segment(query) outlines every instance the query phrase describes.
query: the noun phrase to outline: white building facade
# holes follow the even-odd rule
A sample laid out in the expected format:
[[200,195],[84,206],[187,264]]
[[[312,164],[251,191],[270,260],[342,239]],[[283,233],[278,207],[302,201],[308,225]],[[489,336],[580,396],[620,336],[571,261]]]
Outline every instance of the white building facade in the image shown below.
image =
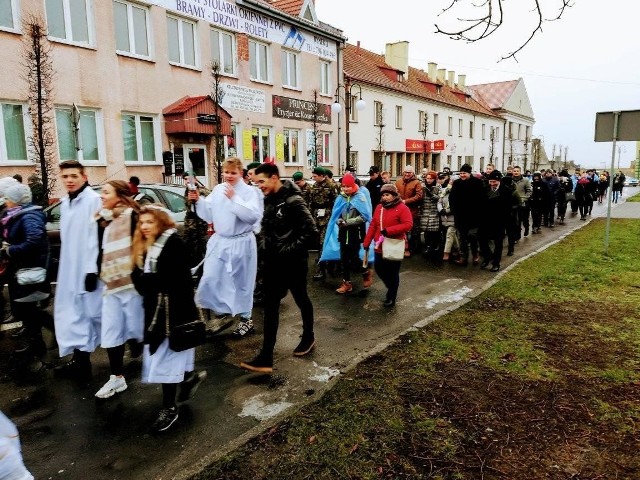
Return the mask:
[[[418,171],[424,168],[439,170],[446,166],[456,171],[463,163],[469,163],[475,171],[483,170],[486,164],[503,157],[503,146],[500,140],[505,124],[504,120],[484,104],[475,100],[465,85],[466,77],[441,69],[431,62],[428,73],[408,66],[408,42],[401,42],[387,45],[385,56],[363,50],[360,46],[346,45],[344,75],[350,86],[351,99],[354,103],[361,96],[367,106],[361,111],[351,107],[349,128],[351,165],[356,165],[359,174],[366,173],[372,164],[389,171],[394,176],[400,175],[404,165],[413,165]],[[340,118],[342,146],[346,145],[344,118]],[[346,166],[346,153],[340,152],[341,166]]]

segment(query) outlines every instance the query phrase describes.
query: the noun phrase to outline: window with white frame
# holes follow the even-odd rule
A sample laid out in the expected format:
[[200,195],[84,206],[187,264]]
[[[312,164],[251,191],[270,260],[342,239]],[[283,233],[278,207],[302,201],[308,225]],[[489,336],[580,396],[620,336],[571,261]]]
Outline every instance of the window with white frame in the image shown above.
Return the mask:
[[522,124],[518,124],[517,127],[517,139],[520,140],[522,139],[521,132],[522,128]]
[[18,9],[17,0],[0,0],[0,29],[16,30],[18,23],[17,13]]
[[453,131],[453,118],[449,116],[448,119],[448,135],[451,136]]
[[474,138],[474,123],[475,122],[471,121],[469,123],[469,138],[472,139]]
[[356,107],[355,106],[358,99],[359,98],[355,95],[350,95],[349,98],[349,106],[350,104],[349,113],[349,121],[352,122],[357,122],[358,120],[358,111]]
[[231,125],[231,134],[225,137],[226,140],[225,145],[225,157],[233,157],[240,156],[240,152],[238,150],[238,141],[239,124],[233,123]]
[[318,136],[317,153],[317,164],[330,164],[331,160],[330,143],[331,137],[329,132],[319,132]]
[[425,132],[428,127],[428,113],[424,111],[420,110],[418,112],[419,116],[418,125],[418,131],[421,132]]
[[263,162],[270,157],[270,127],[252,127],[253,162]]
[[374,104],[374,125],[378,126],[382,126],[383,124],[383,105],[381,102],[375,101]]
[[458,121],[458,136],[461,137],[463,136],[463,121],[464,120],[460,119]]
[[159,139],[159,129],[158,120],[155,115],[151,115],[128,113],[122,113],[122,127],[124,151],[124,158],[125,162],[156,162],[159,149],[157,142]]
[[47,27],[49,37],[75,43],[90,45],[93,43],[92,34],[93,25],[92,22],[92,0],[45,0]]
[[102,119],[98,111],[92,109],[78,108],[78,116],[76,125],[72,111],[72,107],[57,107],[55,111],[59,158],[61,162],[67,160],[90,161],[97,162],[101,161],[100,149],[102,126]]
[[300,131],[291,129],[284,129],[284,162],[287,163],[296,164],[300,162],[299,147]]
[[528,141],[530,140],[531,136],[531,128],[530,126],[526,126],[525,129],[525,140]]
[[131,2],[120,0],[113,0],[114,17],[116,40],[116,50],[120,53],[126,53],[142,57],[150,57],[150,17],[148,8]]
[[198,67],[198,47],[196,33],[196,24],[189,20],[167,15],[168,46],[169,62],[181,66]]
[[25,121],[26,106],[18,103],[1,103],[2,122],[0,124],[0,161],[4,162],[9,161],[27,161],[27,141]]
[[285,87],[296,88],[296,89],[300,88],[299,57],[297,53],[289,50],[281,50],[281,62],[282,84]]
[[234,34],[224,31],[215,29],[211,29],[210,33],[212,57],[212,62],[219,65],[221,74],[231,75],[235,75],[236,71],[235,59],[236,57],[236,43]]
[[483,124],[481,124],[481,139],[484,140],[486,139],[486,126],[483,122]]
[[330,73],[331,69],[331,63],[324,61],[320,61],[320,94],[325,95],[331,95],[331,77]]
[[270,82],[271,78],[270,72],[270,68],[269,45],[253,40],[249,40],[249,50],[250,78],[253,80],[264,82]]
[[439,115],[436,113],[434,113],[433,116],[433,123],[432,130],[434,134],[437,134],[438,133],[439,123]]
[[395,125],[396,129],[402,129],[402,106],[396,106],[395,109]]

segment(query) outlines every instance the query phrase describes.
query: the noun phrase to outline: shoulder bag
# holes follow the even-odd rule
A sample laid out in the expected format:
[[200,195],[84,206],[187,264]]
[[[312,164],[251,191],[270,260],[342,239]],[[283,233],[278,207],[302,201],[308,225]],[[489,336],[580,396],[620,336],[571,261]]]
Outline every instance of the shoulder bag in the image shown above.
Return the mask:
[[[397,239],[385,237],[382,243],[382,258],[386,260],[393,261],[400,261],[404,258],[405,244],[405,239]],[[383,228],[383,212],[384,208],[382,206],[380,216],[380,225],[381,231]]]
[[163,303],[165,317],[166,335],[169,340],[169,346],[173,351],[178,352],[184,351],[204,344],[206,340],[206,334],[205,323],[201,319],[171,328],[169,321],[169,301],[168,296],[160,293],[158,301]]

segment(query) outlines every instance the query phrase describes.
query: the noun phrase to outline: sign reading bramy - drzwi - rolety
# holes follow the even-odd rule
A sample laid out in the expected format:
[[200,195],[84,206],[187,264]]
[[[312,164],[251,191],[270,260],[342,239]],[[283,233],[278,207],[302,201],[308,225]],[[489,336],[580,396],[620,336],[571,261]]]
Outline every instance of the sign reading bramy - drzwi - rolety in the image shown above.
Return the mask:
[[224,0],[151,0],[151,3],[182,15],[209,22],[211,25],[246,34],[252,37],[262,38],[270,42],[278,43],[286,47],[333,60],[337,59],[337,48],[335,43],[327,38],[307,32],[292,25]]

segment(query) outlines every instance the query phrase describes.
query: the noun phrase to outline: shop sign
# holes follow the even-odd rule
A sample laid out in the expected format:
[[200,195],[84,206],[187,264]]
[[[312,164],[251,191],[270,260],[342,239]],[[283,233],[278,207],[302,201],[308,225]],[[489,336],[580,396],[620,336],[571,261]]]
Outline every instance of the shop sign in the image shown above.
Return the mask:
[[441,140],[437,140],[433,141],[433,150],[436,151],[441,151],[445,150],[445,140],[443,139]]
[[432,149],[431,141],[418,139],[419,140],[409,139],[405,139],[405,152],[430,152]]
[[221,105],[226,110],[238,110],[259,113],[265,113],[266,109],[266,96],[264,91],[257,89],[234,84],[221,84],[223,95]]
[[272,113],[273,117],[309,122],[315,122],[321,124],[331,124],[331,110],[330,105],[321,103],[315,103],[310,101],[297,99],[275,95],[272,96]]

